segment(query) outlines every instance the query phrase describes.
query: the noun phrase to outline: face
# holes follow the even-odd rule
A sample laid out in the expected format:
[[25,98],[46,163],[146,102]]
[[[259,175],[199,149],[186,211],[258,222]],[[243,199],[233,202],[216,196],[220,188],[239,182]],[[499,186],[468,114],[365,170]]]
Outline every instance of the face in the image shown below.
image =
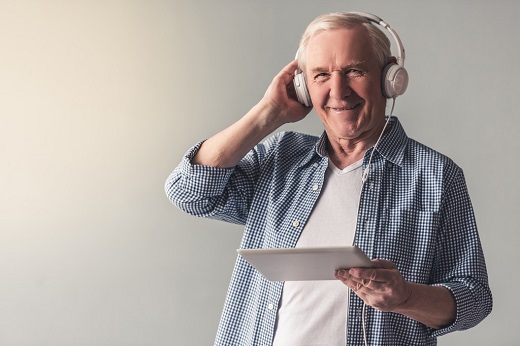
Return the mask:
[[309,42],[306,53],[307,60],[305,70],[309,93],[316,111],[324,125],[330,142],[352,144],[360,142],[364,142],[370,145],[374,143],[384,125],[386,101],[381,89],[381,79],[382,69],[369,44],[368,34],[362,26],[351,29],[342,29],[318,32]]

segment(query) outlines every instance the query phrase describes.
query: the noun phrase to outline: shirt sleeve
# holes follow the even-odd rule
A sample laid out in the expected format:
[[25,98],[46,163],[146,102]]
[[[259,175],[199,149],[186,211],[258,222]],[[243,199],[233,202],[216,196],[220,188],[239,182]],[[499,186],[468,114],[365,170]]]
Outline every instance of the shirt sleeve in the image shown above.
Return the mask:
[[446,192],[442,205],[442,231],[439,238],[439,250],[434,268],[434,285],[445,286],[453,295],[456,302],[456,318],[453,324],[442,329],[432,331],[432,336],[439,336],[454,331],[467,329],[479,324],[492,310],[492,297],[488,282],[488,278],[485,261],[470,199],[462,170],[459,169],[453,180],[446,186]]
[[[169,176],[165,184],[165,192],[170,201],[182,210],[190,214],[201,217],[207,217],[237,224],[245,224],[254,195],[257,181],[260,174],[262,162],[266,155],[269,145],[259,144],[244,157],[234,168],[223,168],[192,164],[192,160],[204,142],[201,141],[188,150],[179,164]],[[266,143],[272,143],[275,139],[271,138]]]

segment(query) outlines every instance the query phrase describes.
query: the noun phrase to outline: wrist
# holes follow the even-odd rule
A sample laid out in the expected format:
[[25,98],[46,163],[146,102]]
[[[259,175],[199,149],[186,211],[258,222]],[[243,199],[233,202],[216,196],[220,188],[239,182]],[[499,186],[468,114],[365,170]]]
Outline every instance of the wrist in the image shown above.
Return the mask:
[[401,314],[435,329],[441,328],[453,323],[456,317],[456,305],[454,297],[445,287],[406,282],[405,287],[405,292],[402,303],[392,311]]
[[279,111],[269,103],[262,100],[252,108],[250,112],[246,116],[253,127],[256,127],[259,132],[266,136],[273,132],[280,127],[285,124],[281,115]]
[[404,314],[405,314],[406,311],[409,311],[414,309],[415,301],[414,296],[415,298],[415,289],[414,289],[416,284],[409,282],[405,281],[404,286],[401,303],[395,308],[393,312]]

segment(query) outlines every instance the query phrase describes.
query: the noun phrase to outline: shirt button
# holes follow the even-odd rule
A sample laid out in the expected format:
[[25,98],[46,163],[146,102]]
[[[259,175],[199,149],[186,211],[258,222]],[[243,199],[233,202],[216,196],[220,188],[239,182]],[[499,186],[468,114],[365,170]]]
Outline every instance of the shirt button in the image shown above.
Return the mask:
[[294,220],[292,223],[293,227],[298,227],[299,225],[299,221],[298,220]]
[[319,166],[318,163],[314,163],[313,166],[315,168],[317,168]]
[[271,302],[269,305],[268,303],[268,308],[269,310],[273,310],[274,308],[274,306]]
[[312,190],[316,191],[317,189],[318,191],[319,186],[316,184],[312,186]]
[[387,163],[387,168],[392,168],[393,164],[390,162]]

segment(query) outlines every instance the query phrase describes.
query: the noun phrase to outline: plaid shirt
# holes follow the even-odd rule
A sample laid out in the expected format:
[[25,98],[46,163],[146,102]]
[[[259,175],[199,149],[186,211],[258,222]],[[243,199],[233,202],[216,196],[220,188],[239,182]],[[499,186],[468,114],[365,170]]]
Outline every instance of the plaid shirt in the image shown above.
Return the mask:
[[[366,321],[368,342],[372,345],[436,345],[436,337],[452,331],[467,329],[476,325],[491,312],[492,298],[488,283],[487,272],[471,204],[462,170],[448,158],[407,137],[397,118],[390,119],[391,131],[383,137],[373,156],[369,178],[362,189],[354,243],[370,257],[393,261],[407,281],[431,285],[441,285],[450,290],[456,301],[457,311],[454,323],[442,329],[434,330],[403,315],[378,311],[367,306]],[[167,180],[165,189],[170,200],[180,208],[191,214],[245,225],[241,248],[275,248],[294,247],[320,193],[328,163],[325,133],[320,138],[293,132],[283,132],[272,136],[249,152],[236,167],[227,169],[193,165],[189,163],[202,143],[191,148]],[[215,342],[215,345],[271,345],[283,286],[283,282],[268,282],[238,255]],[[346,331],[348,345],[363,345],[362,320],[361,314],[363,302],[351,291]],[[363,170],[368,162],[371,148],[364,156]]]

